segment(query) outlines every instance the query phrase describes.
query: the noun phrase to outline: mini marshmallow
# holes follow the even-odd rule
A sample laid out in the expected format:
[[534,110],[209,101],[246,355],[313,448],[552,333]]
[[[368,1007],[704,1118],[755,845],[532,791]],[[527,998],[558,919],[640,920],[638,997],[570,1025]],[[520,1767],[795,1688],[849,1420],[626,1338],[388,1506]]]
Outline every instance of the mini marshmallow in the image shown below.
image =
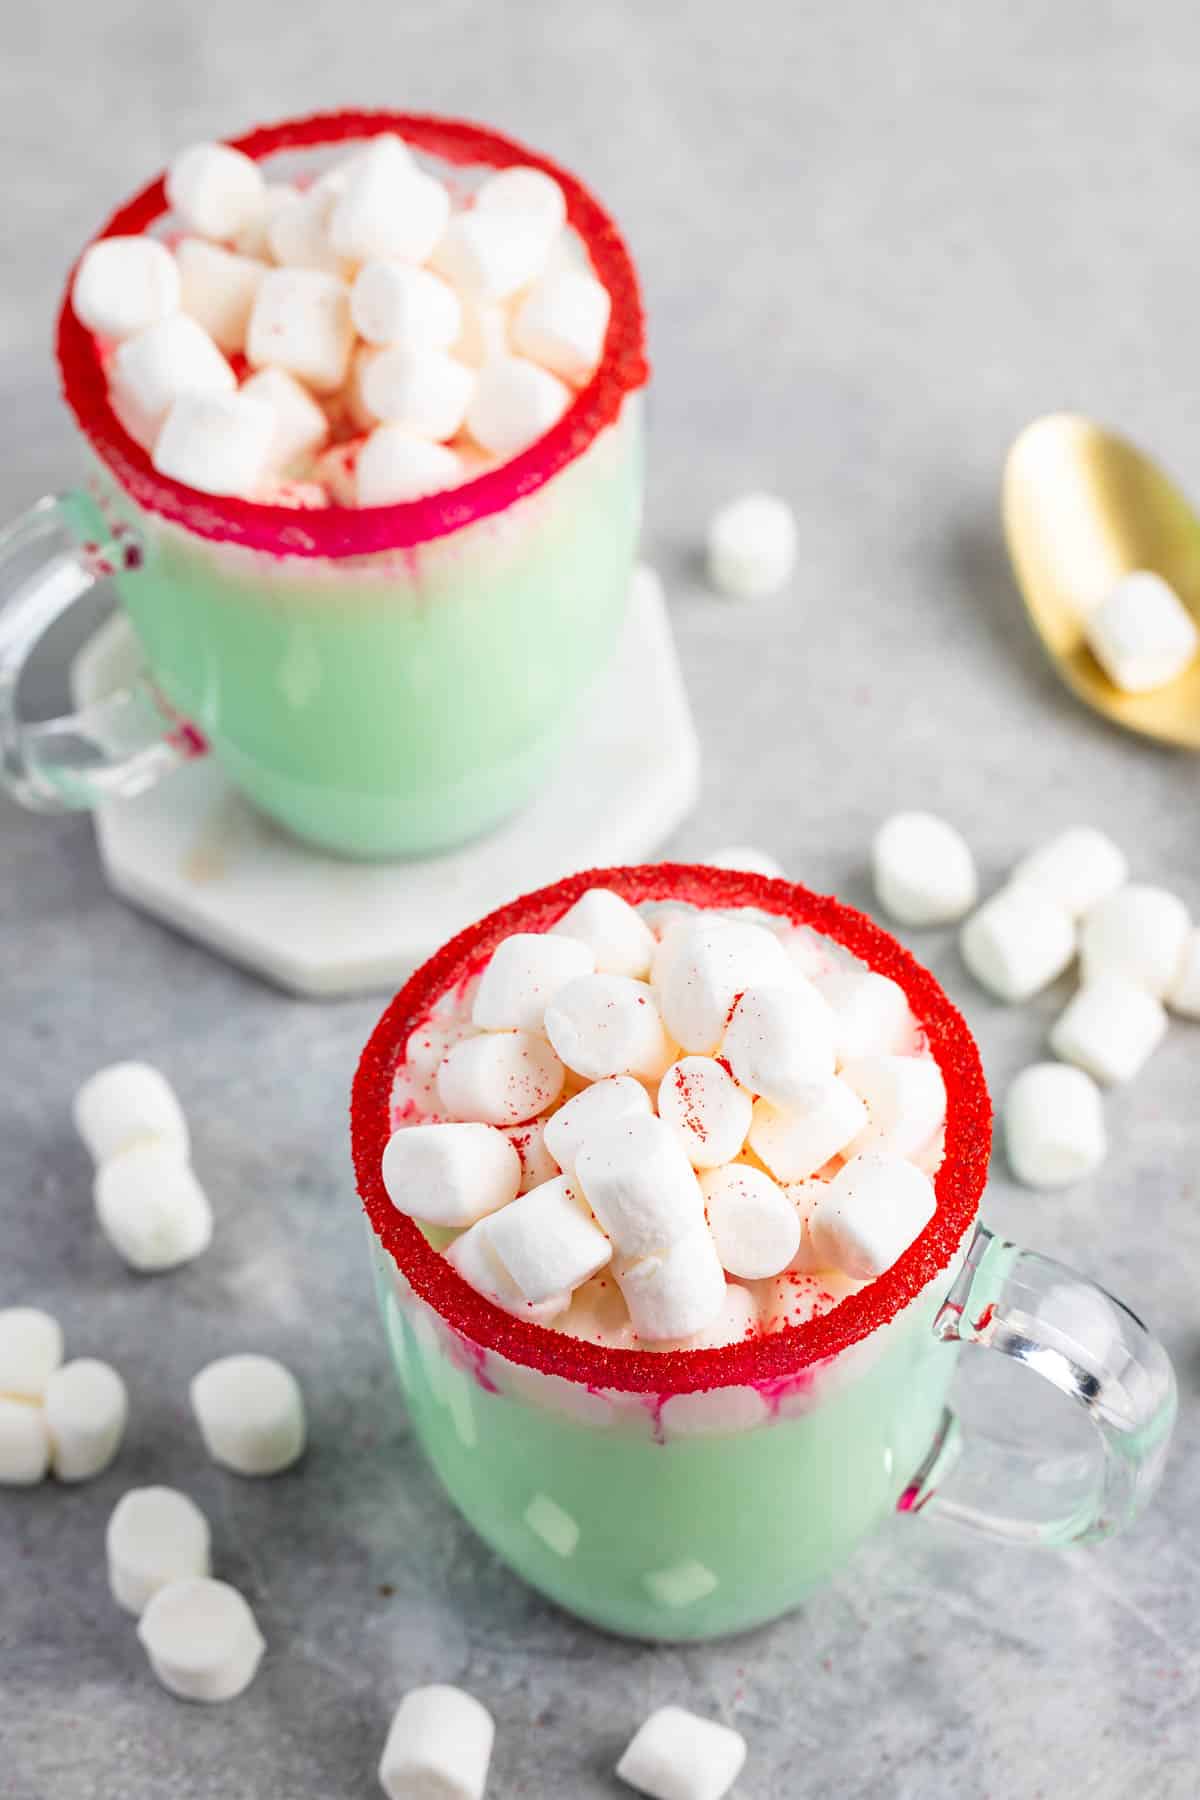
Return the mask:
[[708,527],[707,551],[708,569],[713,586],[729,597],[750,599],[766,596],[780,589],[791,575],[796,558],[797,536],[795,516],[786,502],[767,493],[749,493],[719,509]]
[[660,1342],[693,1336],[711,1326],[723,1310],[726,1288],[725,1277],[708,1229],[702,1224],[688,1233],[638,1260],[622,1260],[614,1264],[614,1273],[629,1310],[636,1336],[645,1342]]
[[838,969],[815,978],[814,984],[833,1012],[835,1055],[839,1063],[867,1055],[888,1054],[902,1049],[911,1036],[912,1029],[907,997],[898,983],[874,971],[862,969]]
[[1085,1179],[1101,1165],[1108,1151],[1101,1095],[1095,1083],[1083,1069],[1054,1063],[1041,1063],[1025,1068],[1012,1083],[1005,1102],[1005,1129],[1008,1160],[1018,1179],[1034,1188],[1056,1188]]
[[654,935],[639,912],[619,895],[607,889],[593,888],[584,893],[551,929],[550,935],[572,937],[591,947],[596,972],[621,975],[643,980],[649,975],[656,946]]
[[520,1193],[524,1193],[546,1181],[556,1178],[560,1172],[560,1166],[546,1145],[544,1128],[541,1122],[535,1121],[504,1129],[503,1133],[516,1149],[521,1165]]
[[1085,981],[1104,975],[1120,976],[1143,987],[1156,998],[1164,998],[1178,974],[1190,927],[1188,912],[1181,900],[1165,890],[1145,885],[1130,885],[1117,890],[1091,909],[1082,923],[1080,942],[1081,960]]
[[52,1373],[62,1364],[64,1352],[63,1333],[57,1320],[39,1308],[15,1307],[0,1310],[0,1395],[40,1402]]
[[915,1240],[934,1216],[937,1204],[932,1183],[924,1173],[902,1157],[871,1151],[851,1157],[817,1197],[808,1222],[814,1251],[823,1266],[833,1266],[862,1281],[884,1273]]
[[[357,468],[367,441],[363,436],[331,445],[316,459],[312,469],[312,477],[324,486],[332,503],[341,506],[353,506],[358,504]],[[432,449],[442,450],[440,446],[428,446]]]
[[206,1578],[182,1578],[159,1589],[146,1606],[136,1630],[157,1680],[177,1697],[200,1703],[220,1703],[236,1697],[249,1686],[256,1673],[266,1645],[250,1607],[240,1593],[226,1583]]
[[189,316],[179,313],[151,325],[122,342],[108,366],[109,397],[120,422],[142,447],[152,447],[173,402],[182,394],[232,394],[237,386],[233,370],[206,332]]
[[811,1239],[811,1218],[813,1210],[826,1184],[821,1180],[809,1178],[788,1185],[784,1190],[798,1217],[800,1229],[799,1243],[789,1266],[791,1273],[816,1274],[821,1266]]
[[1048,1038],[1056,1057],[1075,1064],[1106,1085],[1125,1083],[1137,1075],[1166,1032],[1167,1016],[1160,1002],[1143,987],[1118,974],[1104,974],[1086,979],[1053,1026]]
[[180,307],[180,273],[173,255],[163,244],[148,236],[137,235],[104,238],[92,244],[83,254],[72,282],[71,297],[74,313],[87,329],[109,339],[122,340],[175,313]]
[[245,1476],[271,1476],[293,1465],[304,1451],[306,1435],[305,1411],[301,1391],[292,1373],[276,1359],[258,1354],[234,1354],[209,1363],[192,1378],[188,1395],[209,1456],[215,1461]]
[[212,1241],[213,1219],[209,1200],[174,1143],[153,1139],[136,1142],[100,1167],[95,1177],[94,1194],[98,1221],[109,1242],[132,1268],[145,1273],[173,1268],[200,1255]]
[[628,1073],[652,1081],[658,1080],[672,1060],[672,1051],[653,991],[646,983],[615,975],[596,974],[580,976],[558,990],[544,1011],[544,1030],[558,1055],[569,1069],[591,1081]]
[[0,1486],[37,1486],[45,1477],[50,1463],[50,1439],[41,1407],[26,1400],[0,1395]]
[[860,1097],[846,1082],[834,1076],[811,1093],[803,1104],[781,1109],[762,1099],[756,1102],[747,1141],[778,1181],[791,1182],[809,1177],[847,1147],[868,1123],[868,1113]]
[[454,289],[429,270],[396,260],[368,261],[357,273],[351,291],[351,315],[359,335],[368,343],[377,346],[401,345],[410,349],[446,351],[454,344],[462,328],[462,306]]
[[402,141],[390,133],[376,137],[349,165],[330,216],[329,236],[332,247],[349,261],[363,263],[391,256],[412,264],[423,263],[442,237],[450,216],[450,197],[443,183],[417,166]]
[[720,1062],[708,1057],[688,1056],[670,1066],[657,1090],[659,1118],[674,1131],[694,1167],[705,1170],[730,1161],[741,1151],[751,1122],[753,1102]]
[[111,1513],[105,1537],[109,1583],[115,1601],[125,1610],[139,1616],[157,1591],[168,1584],[189,1577],[206,1577],[210,1571],[210,1530],[205,1516],[186,1495],[169,1488],[159,1486],[128,1490]]
[[347,376],[355,336],[349,310],[349,289],[336,275],[314,268],[276,268],[267,271],[260,284],[246,334],[246,356],[253,367],[276,366],[284,369],[321,394],[340,388]]
[[550,1107],[561,1092],[565,1071],[558,1057],[542,1037],[523,1031],[493,1032],[465,1040],[452,1048],[439,1067],[437,1085],[440,1101],[452,1118],[502,1126],[522,1123]]
[[532,283],[541,274],[549,249],[549,240],[542,226],[535,220],[499,210],[475,209],[452,217],[429,260],[435,271],[464,293],[489,301],[504,301]]
[[[735,1281],[728,1281],[726,1285],[721,1310],[708,1326],[679,1343],[679,1347],[692,1349],[717,1348],[744,1341],[749,1337],[757,1335],[759,1313],[757,1300],[749,1289]],[[674,1422],[679,1416],[680,1408],[673,1406],[670,1413]],[[713,1177],[720,1172],[712,1171]],[[737,1165],[742,1169],[748,1165]]]
[[400,425],[415,436],[442,442],[454,436],[464,422],[475,381],[474,372],[442,351],[414,349],[399,345],[375,352],[363,362],[359,385],[363,406],[377,420]]
[[458,298],[461,310],[460,330],[450,350],[456,359],[479,371],[485,364],[509,355],[508,331],[509,327],[509,313],[506,304],[484,300],[477,296],[459,293]]
[[1181,675],[1196,655],[1200,636],[1192,616],[1169,583],[1151,571],[1139,570],[1122,577],[1084,620],[1084,633],[1092,652],[1113,684],[1124,692],[1138,694],[1164,686]]
[[459,1688],[438,1684],[410,1690],[404,1697],[392,1720],[379,1767],[379,1783],[390,1800],[483,1800],[494,1737],[494,1724],[490,1713],[479,1701]]
[[485,1218],[464,1232],[445,1252],[447,1260],[470,1286],[504,1311],[542,1325],[549,1325],[566,1310],[571,1300],[571,1292],[567,1290],[538,1303],[528,1300],[499,1257],[491,1241],[490,1219]]
[[545,1146],[561,1170],[571,1174],[580,1145],[593,1133],[614,1121],[639,1116],[650,1116],[651,1104],[644,1085],[632,1077],[620,1075],[592,1083],[567,1102],[546,1121],[544,1128]]
[[785,872],[778,860],[757,848],[746,846],[731,846],[714,851],[699,859],[707,866],[757,874],[776,879],[785,879]]
[[872,851],[873,878],[877,897],[886,914],[902,924],[915,927],[943,924],[960,921],[976,904],[978,889],[974,860],[964,839],[951,825],[927,812],[905,812],[891,816],[875,835]]
[[161,472],[193,488],[209,494],[251,496],[267,476],[275,430],[275,416],[269,405],[238,392],[230,394],[180,394],[172,404],[152,451],[152,464]]
[[[575,1177],[599,1222],[621,1257],[640,1258],[704,1229],[703,1201],[696,1175],[676,1134],[659,1118],[635,1115],[608,1123],[586,1135],[575,1157]],[[666,1336],[688,1335],[682,1328]],[[710,1321],[706,1319],[690,1329],[697,1330]]]
[[1020,1002],[1028,999],[1059,977],[1073,960],[1077,943],[1072,915],[1034,886],[1006,887],[989,899],[965,924],[960,935],[960,951],[969,970],[982,985],[1003,1001]]
[[259,165],[243,153],[224,144],[207,142],[188,147],[173,158],[166,172],[165,184],[167,201],[187,229],[207,238],[227,241],[253,224],[265,211],[265,181]]
[[433,1225],[452,1228],[464,1227],[510,1203],[520,1190],[521,1161],[510,1139],[489,1124],[467,1122],[405,1126],[393,1133],[382,1156],[381,1174],[389,1199],[400,1212],[412,1214]]
[[566,222],[566,203],[561,187],[551,176],[534,167],[519,165],[498,171],[484,179],[475,194],[475,210],[487,214],[506,215],[535,224],[548,242],[560,233]]
[[801,1219],[796,1207],[781,1187],[752,1165],[730,1163],[704,1172],[701,1181],[708,1221],[719,1260],[728,1274],[748,1280],[771,1277],[789,1267],[801,1246]]
[[1128,877],[1128,862],[1119,847],[1102,832],[1087,826],[1068,828],[1028,855],[1017,864],[1010,878],[1011,886],[1030,884],[1040,888],[1077,920],[1124,884]]
[[381,425],[369,435],[356,458],[354,474],[354,500],[361,507],[396,505],[419,499],[459,485],[463,475],[462,465],[457,455],[442,445],[414,436],[405,425]]
[[777,935],[761,926],[704,915],[689,923],[680,935],[672,934],[672,949],[661,978],[660,997],[663,1019],[672,1037],[687,1051],[711,1053],[719,1047],[738,996],[753,986],[787,985],[793,978],[793,968]]
[[277,265],[295,269],[313,269],[348,280],[353,272],[353,264],[333,249],[329,236],[330,221],[337,197],[335,190],[318,183],[307,191],[281,197],[267,221],[266,236],[269,251]]
[[232,247],[238,254],[264,261],[271,259],[270,229],[272,222],[278,213],[300,199],[300,192],[292,184],[267,182],[264,190],[262,210],[233,236]]
[[869,1150],[900,1156],[911,1156],[925,1147],[944,1121],[946,1108],[945,1084],[939,1066],[930,1056],[888,1056],[855,1059],[843,1065],[840,1078],[856,1092],[867,1108],[868,1123],[848,1148],[851,1155]]
[[530,289],[517,308],[510,328],[512,348],[576,388],[586,384],[601,357],[611,310],[609,291],[593,276],[580,270],[566,270],[544,276]]
[[506,355],[489,361],[480,369],[466,414],[466,425],[472,437],[486,450],[499,457],[514,457],[543,435],[561,418],[571,400],[570,390],[552,374],[524,358]]
[[737,999],[721,1044],[721,1055],[742,1087],[780,1107],[804,1101],[812,1089],[828,1080],[835,1072],[835,1020],[831,1009],[819,989],[799,975],[794,975],[788,986],[751,986]]
[[1166,996],[1167,1003],[1173,1011],[1185,1017],[1200,1018],[1200,929],[1192,928],[1188,933],[1174,978]]
[[472,1023],[485,1030],[518,1029],[541,1031],[546,1006],[560,989],[577,977],[593,973],[595,964],[594,954],[586,943],[561,934],[517,933],[500,942],[479,979],[472,1010]]
[[197,321],[227,355],[243,349],[247,327],[259,286],[268,266],[265,262],[232,252],[199,238],[185,238],[175,251],[180,281],[182,310]]
[[62,1482],[90,1480],[110,1465],[120,1448],[128,1416],[128,1397],[124,1382],[116,1370],[96,1359],[82,1358],[66,1364],[54,1372],[47,1383],[44,1401],[45,1422],[51,1440],[53,1473]]
[[328,439],[330,428],[327,416],[308,391],[291,375],[279,368],[264,368],[248,378],[238,390],[243,397],[269,406],[272,412],[274,425],[268,453],[268,464],[272,470],[281,470],[305,461],[321,449]]
[[653,1800],[720,1800],[729,1792],[745,1764],[747,1749],[744,1738],[731,1728],[671,1705],[654,1711],[637,1732],[617,1765],[616,1774],[622,1781]]
[[488,1243],[527,1300],[536,1303],[552,1299],[581,1285],[611,1261],[612,1246],[564,1175],[526,1193],[489,1220]]

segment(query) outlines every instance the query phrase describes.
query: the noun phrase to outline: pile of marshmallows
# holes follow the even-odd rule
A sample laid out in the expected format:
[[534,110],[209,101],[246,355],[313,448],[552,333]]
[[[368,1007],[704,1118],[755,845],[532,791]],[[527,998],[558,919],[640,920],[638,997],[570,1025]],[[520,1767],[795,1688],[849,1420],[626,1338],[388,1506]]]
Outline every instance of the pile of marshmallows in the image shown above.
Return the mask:
[[163,474],[207,493],[299,506],[395,504],[451,488],[525,449],[557,421],[600,361],[611,303],[566,226],[566,204],[559,183],[533,167],[513,167],[486,177],[464,210],[454,211],[447,185],[418,165],[400,137],[385,133],[305,187],[267,183],[258,163],[226,145],[204,142],[182,152],[167,169],[166,196],[185,233],[173,246],[143,235],[100,239],[82,257],[71,289],[75,315],[102,340],[110,398],[120,420]]
[[[585,892],[548,934],[516,933],[499,944],[478,982],[471,1016],[478,1033],[453,1044],[436,1069],[436,1092],[445,1120],[395,1130],[384,1153],[382,1175],[392,1204],[431,1225],[459,1230],[447,1257],[469,1284],[508,1311],[548,1325],[567,1310],[573,1291],[610,1266],[639,1340],[651,1347],[692,1339],[714,1327],[726,1307],[726,1282],[835,1269],[865,1281],[888,1269],[928,1223],[936,1209],[932,1182],[910,1158],[927,1149],[943,1124],[946,1090],[932,1058],[895,1052],[913,1036],[906,996],[896,983],[859,967],[809,980],[781,936],[759,924],[707,911],[676,916],[658,940],[641,914],[611,890]],[[530,1187],[507,1129],[533,1120],[524,1155],[536,1183]],[[579,1090],[554,1111],[569,1077]]]

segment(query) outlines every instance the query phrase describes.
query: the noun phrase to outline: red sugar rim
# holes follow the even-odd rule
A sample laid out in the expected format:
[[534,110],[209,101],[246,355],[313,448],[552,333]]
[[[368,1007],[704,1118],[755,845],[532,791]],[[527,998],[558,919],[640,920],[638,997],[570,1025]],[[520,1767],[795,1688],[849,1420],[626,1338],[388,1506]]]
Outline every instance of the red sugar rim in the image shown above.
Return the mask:
[[[414,146],[453,164],[531,165],[552,176],[565,192],[568,219],[585,243],[597,274],[612,296],[612,310],[602,358],[594,376],[553,428],[517,457],[455,489],[405,504],[361,509],[336,506],[300,513],[294,508],[202,494],[158,472],[115,416],[94,338],[76,317],[69,301],[74,267],[68,279],[58,319],[56,344],[63,394],[86,438],[120,484],[139,505],[201,536],[279,555],[349,557],[415,547],[501,511],[537,489],[578,456],[618,414],[625,395],[644,385],[648,377],[641,298],[634,265],[613,221],[577,178],[515,140],[467,122],[391,111],[336,111],[260,127],[227,142],[258,161],[280,151],[331,145],[392,131]],[[117,210],[96,236],[139,235],[168,210],[162,175]]]
[[[710,867],[666,864],[586,871],[510,903],[455,937],[416,972],[384,1011],[361,1056],[351,1094],[351,1135],[358,1190],[377,1237],[415,1292],[468,1341],[516,1362],[590,1387],[663,1395],[782,1380],[849,1347],[889,1321],[948,1265],[974,1218],[986,1180],[991,1136],[991,1108],[977,1048],[965,1023],[932,975],[871,919],[839,902],[782,880]],[[509,1315],[479,1295],[427,1241],[414,1221],[393,1208],[382,1183],[381,1159],[390,1134],[390,1097],[409,1034],[457,981],[514,931],[546,931],[584,892],[597,885],[611,888],[631,902],[674,900],[705,906],[756,907],[822,932],[902,987],[943,1073],[947,1094],[945,1153],[935,1181],[937,1209],[933,1220],[887,1273],[819,1318],[718,1349],[663,1352],[600,1347]]]

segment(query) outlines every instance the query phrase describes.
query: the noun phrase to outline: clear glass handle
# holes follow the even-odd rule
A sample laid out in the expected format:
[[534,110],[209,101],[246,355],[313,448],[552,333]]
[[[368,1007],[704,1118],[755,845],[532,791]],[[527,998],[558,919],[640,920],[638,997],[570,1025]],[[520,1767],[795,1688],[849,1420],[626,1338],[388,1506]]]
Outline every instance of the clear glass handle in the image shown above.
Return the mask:
[[1119,1301],[1063,1265],[998,1237],[980,1226],[964,1264],[933,1325],[939,1339],[985,1346],[1028,1366],[1084,1408],[1098,1438],[1091,1455],[1054,1450],[1036,1439],[1023,1448],[963,1429],[948,1411],[937,1441],[900,1503],[901,1509],[953,1521],[1008,1540],[1056,1546],[1103,1539],[1126,1527],[1144,1508],[1162,1472],[1176,1411],[1176,1382],[1166,1350]]
[[130,574],[142,566],[143,548],[131,532],[110,543],[86,541],[87,502],[80,495],[44,498],[0,534],[0,584],[14,583],[9,592],[0,587],[0,780],[24,806],[40,812],[87,808],[110,796],[135,796],[206,747],[198,730],[170,714],[146,676],[75,714],[36,724],[23,723],[18,713],[17,689],[26,662],[47,629],[96,583],[120,569]]

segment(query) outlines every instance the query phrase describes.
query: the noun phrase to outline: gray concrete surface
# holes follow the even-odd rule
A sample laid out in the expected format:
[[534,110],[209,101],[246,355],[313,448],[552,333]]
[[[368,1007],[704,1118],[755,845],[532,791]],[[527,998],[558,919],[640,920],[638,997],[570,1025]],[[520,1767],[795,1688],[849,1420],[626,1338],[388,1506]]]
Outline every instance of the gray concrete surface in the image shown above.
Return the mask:
[[[656,366],[648,548],[666,576],[707,757],[703,804],[676,849],[758,840],[812,884],[864,900],[863,853],[874,823],[900,803],[941,808],[969,832],[991,880],[1038,835],[1085,817],[1114,832],[1143,876],[1173,885],[1200,912],[1196,761],[1119,737],[1060,692],[1021,619],[997,536],[997,479],[1006,444],[1033,414],[1070,404],[1126,426],[1200,491],[1195,375],[1200,22],[1192,8],[1122,4],[748,6],[369,4],[323,11],[229,0],[191,11],[111,1],[8,10],[0,30],[0,130],[7,203],[0,327],[0,501],[6,514],[72,478],[74,451],[48,363],[49,322],[63,268],[87,230],[179,142],[340,99],[450,109],[507,125],[585,171],[625,223],[647,279]],[[1155,1510],[1129,1538],[1088,1552],[1040,1556],[898,1520],[801,1614],[746,1640],[686,1651],[634,1648],[594,1635],[535,1600],[455,1522],[408,1438],[371,1305],[345,1146],[345,1086],[375,1006],[290,1002],[128,910],[104,890],[86,821],[32,819],[0,809],[0,1302],[40,1301],[61,1315],[72,1352],[109,1356],[129,1377],[134,1419],[120,1464],[91,1487],[0,1495],[0,1790],[11,1800],[345,1800],[373,1793],[373,1767],[397,1692],[429,1677],[465,1682],[493,1708],[500,1728],[491,1792],[500,1798],[616,1795],[610,1765],[648,1705],[673,1699],[736,1722],[750,1739],[746,1800],[1171,1797],[1195,1794],[1200,1647],[1196,1028],[1177,1027],[1137,1087],[1109,1102],[1114,1154],[1091,1185],[1055,1198],[1019,1191],[998,1161],[987,1211],[996,1224],[1097,1274],[1160,1328],[1177,1358],[1184,1398],[1177,1447]],[[185,1486],[212,1514],[220,1568],[257,1607],[271,1652],[250,1695],[228,1709],[189,1710],[158,1691],[102,1577],[103,1522],[123,1487],[155,1479]],[[214,1251],[189,1271],[134,1281],[99,1240],[66,1103],[81,1076],[129,1053],[162,1063],[183,1096],[220,1223]],[[208,1466],[186,1414],[186,1381],[208,1356],[241,1345],[282,1353],[309,1393],[313,1448],[302,1471],[274,1483],[243,1483]],[[801,566],[785,596],[742,610],[711,597],[698,578],[695,547],[710,505],[751,481],[779,487],[801,516]],[[974,991],[946,933],[918,944],[969,1013],[997,1088],[1036,1051],[1060,995],[1009,1013]]]

